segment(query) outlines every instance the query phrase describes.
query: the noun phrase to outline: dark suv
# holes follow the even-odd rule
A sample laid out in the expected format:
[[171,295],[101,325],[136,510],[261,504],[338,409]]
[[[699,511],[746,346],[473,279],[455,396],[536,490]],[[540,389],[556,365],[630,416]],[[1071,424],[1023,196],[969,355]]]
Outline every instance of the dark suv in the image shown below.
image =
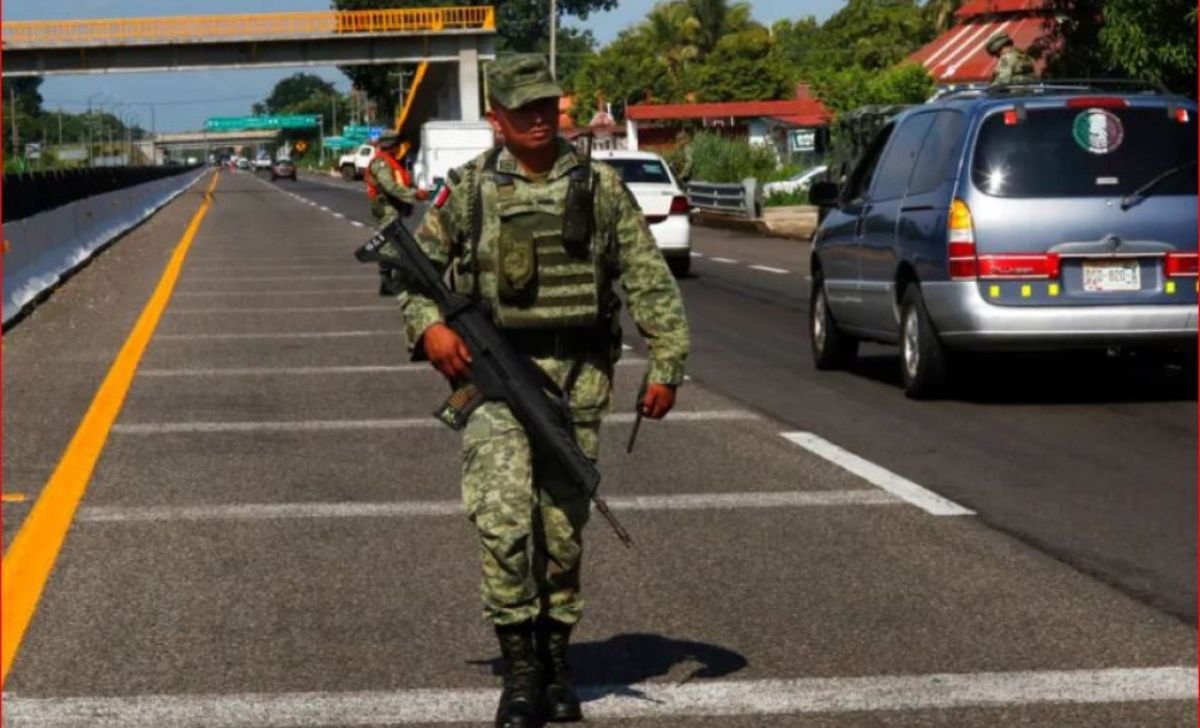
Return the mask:
[[1058,350],[1122,345],[1190,347],[1193,356],[1197,329],[1197,140],[1196,103],[1164,92],[1070,82],[963,91],[901,113],[879,132],[841,187],[820,182],[809,192],[814,204],[829,208],[813,242],[810,328],[815,363],[821,370],[843,366],[855,357],[859,339],[899,344],[905,393],[916,398],[943,392],[957,350]]

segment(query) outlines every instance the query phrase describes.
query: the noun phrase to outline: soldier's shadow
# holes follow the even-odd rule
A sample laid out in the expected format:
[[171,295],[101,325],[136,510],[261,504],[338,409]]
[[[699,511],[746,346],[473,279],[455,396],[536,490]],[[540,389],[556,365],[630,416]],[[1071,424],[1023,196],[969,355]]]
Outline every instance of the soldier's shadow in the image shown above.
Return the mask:
[[[737,672],[748,665],[746,658],[738,652],[708,643],[675,639],[655,634],[636,633],[618,635],[603,641],[572,644],[568,655],[575,683],[584,701],[598,700],[609,695],[641,696],[633,685],[669,675],[672,683],[681,684],[694,680],[718,678]],[[494,674],[500,675],[501,661],[497,658],[489,662]]]

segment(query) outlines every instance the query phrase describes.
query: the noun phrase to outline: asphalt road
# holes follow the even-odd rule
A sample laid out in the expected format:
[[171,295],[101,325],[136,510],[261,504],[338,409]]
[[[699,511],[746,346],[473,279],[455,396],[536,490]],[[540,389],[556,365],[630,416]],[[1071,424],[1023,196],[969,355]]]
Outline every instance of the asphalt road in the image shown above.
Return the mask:
[[[1117,363],[1009,362],[985,372],[962,400],[910,404],[895,387],[895,355],[881,346],[852,373],[816,374],[806,356],[804,245],[697,230],[695,275],[682,282],[695,342],[692,376],[671,419],[646,425],[636,454],[623,454],[629,410],[644,363],[636,336],[617,375],[618,413],[603,430],[604,489],[638,545],[625,552],[597,518],[588,531],[587,614],[571,653],[593,723],[653,726],[1171,726],[1195,724],[1195,407],[1179,373]],[[5,607],[32,594],[32,615],[5,684],[5,726],[338,726],[488,724],[496,695],[495,645],[478,612],[476,545],[457,503],[457,438],[428,417],[446,389],[427,368],[408,366],[395,306],[375,294],[375,274],[348,254],[370,231],[360,186],[320,178],[272,184],[246,174],[223,173],[127,392],[97,404],[128,354],[120,352],[202,201],[200,187],[182,196],[87,267],[4,338]],[[52,550],[66,536],[50,566],[13,558],[15,540]],[[106,406],[119,414],[98,442],[83,435]],[[977,514],[939,516],[939,494]],[[73,479],[84,484],[77,510],[59,484]],[[85,444],[100,452],[93,471],[79,466]]]

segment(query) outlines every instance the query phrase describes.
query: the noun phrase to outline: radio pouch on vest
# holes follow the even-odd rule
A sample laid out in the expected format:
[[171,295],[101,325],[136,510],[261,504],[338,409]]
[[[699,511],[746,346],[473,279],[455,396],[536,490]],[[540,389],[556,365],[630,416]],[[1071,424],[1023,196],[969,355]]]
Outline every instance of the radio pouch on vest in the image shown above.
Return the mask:
[[590,253],[593,232],[592,228],[594,211],[594,196],[592,185],[590,166],[577,166],[569,172],[569,184],[564,208],[565,212],[562,227],[562,245],[569,254],[579,258],[587,257]]

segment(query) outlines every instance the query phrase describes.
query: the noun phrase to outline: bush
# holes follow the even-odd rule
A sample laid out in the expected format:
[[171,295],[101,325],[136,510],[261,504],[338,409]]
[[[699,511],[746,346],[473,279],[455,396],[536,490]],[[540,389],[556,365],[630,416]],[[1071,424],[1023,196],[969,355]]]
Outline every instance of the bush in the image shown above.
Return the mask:
[[691,140],[693,163],[691,179],[715,183],[737,183],[747,178],[756,178],[763,181],[772,179],[777,172],[778,162],[772,149],[750,143],[745,138],[731,138],[709,133],[700,133]]
[[765,197],[764,202],[764,207],[776,207],[806,205],[808,204],[808,189],[789,192],[779,192],[771,194]]

